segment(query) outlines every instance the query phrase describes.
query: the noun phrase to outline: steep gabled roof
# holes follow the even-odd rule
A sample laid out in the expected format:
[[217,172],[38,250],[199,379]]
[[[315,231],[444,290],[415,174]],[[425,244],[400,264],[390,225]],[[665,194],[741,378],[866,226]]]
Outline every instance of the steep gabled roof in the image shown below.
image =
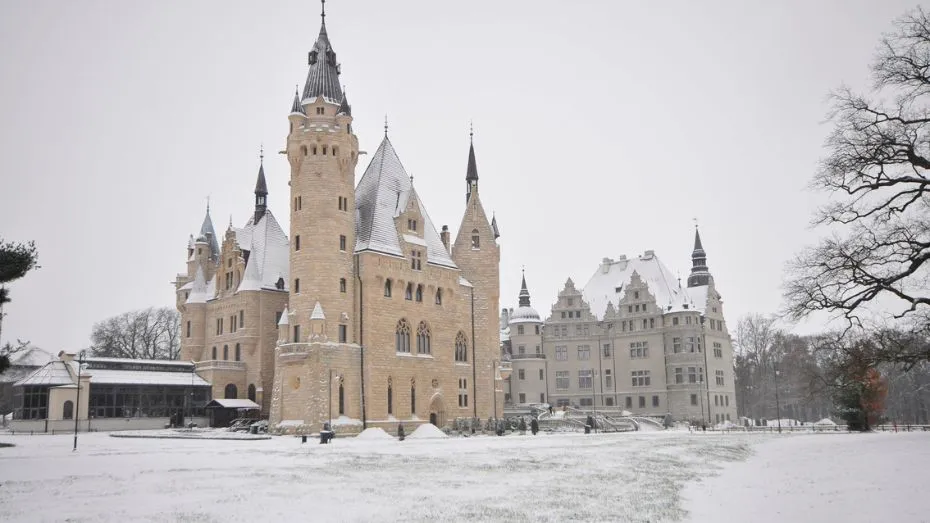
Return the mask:
[[289,282],[289,247],[288,238],[270,210],[265,210],[264,214],[256,225],[252,217],[243,229],[235,229],[237,242],[240,248],[249,252],[248,259],[243,279],[239,286],[237,291],[256,290],[276,290],[276,284],[279,278],[283,278],[284,282]]
[[356,188],[356,240],[355,253],[368,250],[405,257],[405,252],[400,243],[400,235],[397,230],[395,220],[406,208],[410,198],[414,199],[424,220],[423,232],[427,253],[427,263],[454,268],[458,268],[445,248],[437,231],[427,213],[423,203],[413,189],[409,176],[406,172],[389,139],[385,136]]

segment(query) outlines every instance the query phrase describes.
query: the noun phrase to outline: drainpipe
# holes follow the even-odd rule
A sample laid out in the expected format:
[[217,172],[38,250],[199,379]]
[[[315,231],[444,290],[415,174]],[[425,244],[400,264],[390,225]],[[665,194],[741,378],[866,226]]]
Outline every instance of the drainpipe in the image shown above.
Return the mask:
[[473,407],[474,417],[477,418],[477,376],[476,372],[477,366],[475,336],[475,316],[474,287],[472,285],[470,294],[471,296],[471,329],[472,349],[473,357],[472,361],[473,373]]
[[359,335],[360,357],[361,402],[361,408],[363,429],[367,429],[366,405],[365,396],[365,376],[364,355],[363,332],[364,327],[363,316],[363,288],[361,276],[359,256],[356,253],[355,258],[356,274],[358,285],[359,309]]

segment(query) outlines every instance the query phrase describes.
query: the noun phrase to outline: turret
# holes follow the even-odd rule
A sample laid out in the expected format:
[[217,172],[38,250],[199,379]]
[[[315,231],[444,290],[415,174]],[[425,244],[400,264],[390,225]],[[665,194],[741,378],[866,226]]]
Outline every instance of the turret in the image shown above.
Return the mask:
[[698,228],[695,225],[695,233],[694,246],[692,254],[692,266],[691,273],[687,280],[687,286],[690,287],[702,286],[710,284],[713,280],[706,263],[706,255],[704,250],[702,244]]

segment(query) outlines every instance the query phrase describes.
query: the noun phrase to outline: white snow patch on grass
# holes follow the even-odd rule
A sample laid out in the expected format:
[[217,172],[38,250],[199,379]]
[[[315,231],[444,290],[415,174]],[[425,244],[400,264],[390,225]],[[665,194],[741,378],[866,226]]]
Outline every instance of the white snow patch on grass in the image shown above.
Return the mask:
[[383,429],[379,427],[372,427],[362,431],[356,438],[360,440],[394,440],[394,438]]
[[448,435],[431,423],[425,423],[427,424],[422,424],[414,430],[411,434],[405,437],[411,439],[425,439],[448,438]]
[[[17,446],[0,450],[0,521],[82,521],[91,522],[170,521],[226,522],[231,521],[475,521],[538,522],[593,521],[651,522],[680,520],[684,515],[679,496],[685,481],[714,474],[725,462],[748,457],[751,442],[773,438],[769,435],[654,432],[593,434],[570,433],[530,436],[415,439],[398,443],[337,438],[329,446],[292,437],[277,437],[263,441],[237,441],[112,438],[105,434],[80,434],[77,452],[73,452],[71,435],[0,436]],[[718,499],[722,504],[733,500],[729,492]]]
[[683,493],[690,522],[751,521],[756,523],[817,522],[871,522],[890,521],[930,522],[930,498],[925,494],[926,474],[930,467],[930,432],[912,433],[889,433],[863,434],[832,433],[824,434],[788,434],[767,439],[746,462],[728,464],[720,475],[687,486]]

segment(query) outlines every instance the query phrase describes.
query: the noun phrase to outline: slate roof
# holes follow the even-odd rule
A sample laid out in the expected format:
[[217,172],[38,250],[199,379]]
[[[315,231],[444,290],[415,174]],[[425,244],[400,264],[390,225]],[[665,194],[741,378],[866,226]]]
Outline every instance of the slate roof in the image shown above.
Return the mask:
[[680,285],[678,279],[658,257],[650,251],[643,255],[633,258],[622,258],[617,260],[605,259],[585,285],[583,291],[583,299],[589,304],[591,312],[599,319],[603,319],[609,301],[616,306],[622,297],[626,287],[630,282],[633,272],[637,272],[648,287],[649,292],[655,297],[657,306],[665,313],[685,310],[685,304],[688,310],[704,311],[707,303],[708,286],[690,287]]
[[46,386],[73,385],[76,381],[67,368],[65,362],[60,361],[53,361],[34,371],[24,378],[14,383],[14,387],[27,386]]
[[212,251],[211,259],[215,260],[220,252],[218,242],[210,214],[209,205],[206,210],[206,214],[199,233],[198,239],[203,238],[208,241]]
[[243,229],[234,229],[236,240],[240,248],[249,252],[248,260],[243,279],[238,287],[238,291],[255,290],[276,290],[276,284],[279,278],[285,280],[285,291],[289,280],[289,247],[288,238],[270,210],[266,210],[264,214],[256,225],[252,217]]
[[324,22],[321,26],[318,38],[309,54],[309,70],[302,97],[304,103],[315,101],[318,96],[322,96],[329,103],[338,104],[342,101],[343,97],[339,80],[339,67],[336,61],[336,55],[330,43]]
[[247,399],[212,399],[204,408],[230,408],[254,410],[260,409],[260,406],[256,403]]
[[426,261],[431,264],[453,268],[457,267],[445,247],[422,202],[417,195],[407,174],[389,139],[385,136],[370,162],[356,189],[356,241],[355,252],[372,251],[404,257],[406,253],[401,244],[401,237],[394,221],[406,208],[410,198],[414,198],[424,219],[423,233],[426,246]]

